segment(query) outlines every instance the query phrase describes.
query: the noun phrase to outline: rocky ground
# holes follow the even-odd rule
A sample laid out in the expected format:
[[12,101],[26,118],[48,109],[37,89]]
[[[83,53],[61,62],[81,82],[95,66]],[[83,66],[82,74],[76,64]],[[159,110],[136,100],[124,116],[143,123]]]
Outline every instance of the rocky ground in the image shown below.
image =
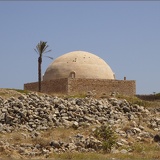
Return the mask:
[[12,158],[32,158],[39,157],[48,158],[55,153],[74,152],[104,152],[104,141],[95,136],[95,131],[102,126],[109,126],[117,137],[115,145],[112,146],[110,152],[113,153],[129,153],[134,152],[134,143],[146,143],[150,145],[154,143],[159,146],[158,151],[160,151],[160,107],[150,108],[146,108],[145,106],[141,106],[137,104],[133,104],[124,99],[118,99],[114,97],[96,99],[91,97],[81,98],[61,98],[44,94],[30,93],[27,94],[17,93],[13,91],[12,97],[8,95],[5,99],[3,95],[0,98],[0,158],[16,155]]

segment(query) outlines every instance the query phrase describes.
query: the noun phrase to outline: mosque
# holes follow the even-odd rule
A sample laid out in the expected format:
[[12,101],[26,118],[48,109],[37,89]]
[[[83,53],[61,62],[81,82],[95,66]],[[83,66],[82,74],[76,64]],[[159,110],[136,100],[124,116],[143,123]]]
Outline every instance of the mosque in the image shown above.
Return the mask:
[[[123,79],[125,80],[116,80],[114,72],[112,70],[108,64],[102,59],[96,55],[85,51],[75,51],[64,54],[56,59],[49,65],[44,74],[43,79],[41,84],[42,92],[46,93],[74,95],[81,94],[85,94],[89,92],[93,92],[99,95],[106,94],[110,94],[114,92],[118,92],[119,94],[128,95],[135,95],[136,93],[136,84],[135,80],[126,80],[126,78]],[[38,91],[38,82],[32,82],[34,83],[30,83],[24,84],[24,90]]]

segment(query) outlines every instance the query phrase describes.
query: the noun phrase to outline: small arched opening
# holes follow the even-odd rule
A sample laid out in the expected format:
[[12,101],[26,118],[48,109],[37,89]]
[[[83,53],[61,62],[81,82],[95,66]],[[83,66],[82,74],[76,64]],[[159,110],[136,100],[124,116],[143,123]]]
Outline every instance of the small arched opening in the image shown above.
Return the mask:
[[68,77],[72,78],[75,78],[76,76],[76,75],[75,71],[71,71],[73,72],[70,72],[70,76]]

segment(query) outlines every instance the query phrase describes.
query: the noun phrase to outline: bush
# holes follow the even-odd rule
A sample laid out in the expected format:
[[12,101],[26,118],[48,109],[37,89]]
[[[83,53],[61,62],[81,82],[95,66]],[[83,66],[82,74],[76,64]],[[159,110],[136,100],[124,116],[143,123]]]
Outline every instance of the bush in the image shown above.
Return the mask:
[[102,125],[102,126],[96,129],[93,134],[94,134],[95,137],[102,142],[102,147],[104,152],[108,152],[107,153],[111,151],[112,147],[116,145],[117,137],[115,134],[115,133],[112,128],[108,125]]

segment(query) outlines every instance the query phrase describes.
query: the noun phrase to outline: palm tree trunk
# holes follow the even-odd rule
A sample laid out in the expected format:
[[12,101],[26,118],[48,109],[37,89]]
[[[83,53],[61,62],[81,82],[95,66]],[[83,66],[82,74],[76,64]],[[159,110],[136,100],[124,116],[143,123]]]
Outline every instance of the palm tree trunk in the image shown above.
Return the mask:
[[38,59],[38,91],[41,92],[41,67],[42,59],[41,55]]

